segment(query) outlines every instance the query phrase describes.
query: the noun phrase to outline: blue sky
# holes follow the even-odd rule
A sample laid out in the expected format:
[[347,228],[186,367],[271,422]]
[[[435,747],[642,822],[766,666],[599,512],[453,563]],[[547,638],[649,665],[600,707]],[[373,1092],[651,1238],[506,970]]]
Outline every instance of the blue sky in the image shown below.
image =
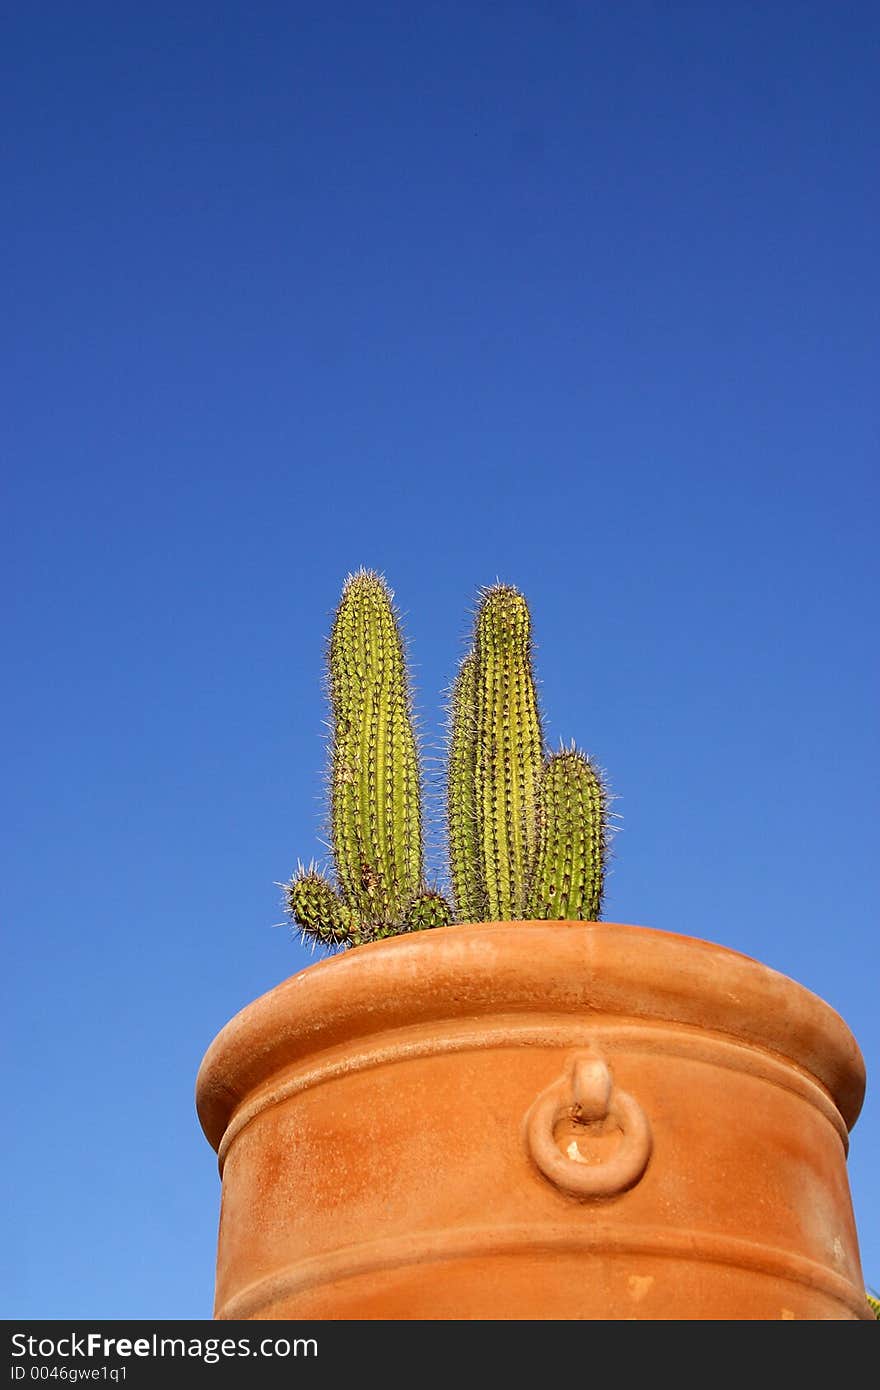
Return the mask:
[[870,1077],[848,1164],[866,1283],[880,1286],[878,903],[877,417],[878,6],[866,3],[516,3],[111,5],[11,7],[0,44],[4,209],[3,301],[4,877],[3,1081],[12,1125],[2,1158],[7,1195],[1,1301],[6,1318],[199,1318],[210,1317],[219,1190],[214,1157],[196,1122],[192,1089],[202,1053],[233,1012],[313,960],[283,925],[277,882],[321,850],[325,638],[345,574],[363,565],[384,572],[403,612],[426,754],[442,751],[444,704],[479,588],[499,578],[522,589],[531,603],[547,738],[574,739],[605,767],[621,818],[604,917],[709,939],[756,957],[826,998],[856,1034]]

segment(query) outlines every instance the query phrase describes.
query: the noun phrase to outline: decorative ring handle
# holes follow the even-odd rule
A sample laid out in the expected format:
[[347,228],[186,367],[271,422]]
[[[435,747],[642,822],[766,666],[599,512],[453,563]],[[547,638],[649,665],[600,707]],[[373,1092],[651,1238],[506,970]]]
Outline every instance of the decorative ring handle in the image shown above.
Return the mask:
[[[527,1138],[531,1155],[543,1175],[562,1190],[581,1197],[605,1197],[627,1190],[642,1177],[651,1154],[652,1136],[646,1115],[635,1099],[614,1086],[607,1064],[598,1056],[575,1058],[569,1076],[555,1083],[539,1096],[527,1116]],[[555,1137],[555,1126],[565,1117],[582,1122],[611,1122],[621,1130],[621,1141],[612,1157],[605,1161],[593,1164],[580,1157],[572,1157],[562,1152]]]

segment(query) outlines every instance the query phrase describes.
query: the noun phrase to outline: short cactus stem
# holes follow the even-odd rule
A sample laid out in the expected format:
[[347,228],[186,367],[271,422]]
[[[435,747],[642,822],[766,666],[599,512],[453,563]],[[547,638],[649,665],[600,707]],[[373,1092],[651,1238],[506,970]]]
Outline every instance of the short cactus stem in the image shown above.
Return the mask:
[[540,920],[598,920],[602,901],[606,847],[606,793],[601,774],[586,755],[573,748],[553,755],[547,759],[541,782],[538,823],[538,842],[529,900],[529,916]]
[[426,890],[415,898],[409,906],[404,921],[404,931],[418,931],[449,925],[452,916],[449,904],[443,895],[434,890]]
[[301,872],[284,887],[289,915],[305,935],[326,946],[334,947],[352,944],[357,934],[352,912],[341,900],[329,881],[313,869]]
[[511,586],[497,585],[485,591],[477,616],[474,649],[476,665],[475,685],[476,733],[474,790],[478,835],[478,852],[489,920],[516,920],[526,916],[526,899],[537,838],[537,803],[543,756],[542,734],[532,671],[531,620],[525,598]]

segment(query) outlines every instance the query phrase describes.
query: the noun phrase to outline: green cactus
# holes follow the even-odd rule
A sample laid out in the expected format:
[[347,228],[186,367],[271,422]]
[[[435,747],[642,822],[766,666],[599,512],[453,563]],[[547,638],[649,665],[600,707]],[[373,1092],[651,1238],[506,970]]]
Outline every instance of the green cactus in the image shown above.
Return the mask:
[[391,592],[382,576],[363,569],[347,579],[333,625],[329,649],[329,682],[332,722],[330,810],[332,851],[338,887],[313,871],[301,872],[285,886],[288,912],[303,933],[327,945],[356,944],[396,932],[437,925],[451,917],[444,899],[424,888],[420,772],[403,645]]
[[[446,812],[452,897],[457,921],[548,919],[596,920],[600,912],[607,845],[607,798],[603,778],[589,758],[574,747],[546,756],[532,666],[531,618],[524,596],[511,586],[499,583],[481,592],[470,650],[461,664],[453,690],[448,745]],[[284,884],[287,913],[303,935],[333,949],[446,925],[453,919],[447,899],[424,883],[420,768],[403,645],[392,594],[381,575],[363,569],[346,580],[329,642],[329,689],[331,709],[330,830],[334,880],[310,866]]]
[[419,931],[449,924],[451,917],[449,905],[444,897],[436,890],[426,890],[414,898],[408,907],[404,922],[404,930],[409,931]]
[[291,914],[303,931],[322,944],[333,947],[346,944],[357,931],[352,911],[341,900],[333,887],[326,878],[314,869],[299,873],[288,886],[288,905]]
[[513,919],[524,916],[531,858],[537,837],[537,791],[541,776],[542,738],[531,664],[531,623],[525,599],[511,586],[499,584],[482,591],[475,620],[472,646],[461,665],[452,696],[447,777],[447,821],[452,892],[457,921]]
[[370,922],[399,921],[408,902],[421,888],[422,860],[418,759],[411,715],[403,648],[388,589],[379,575],[362,571],[346,583],[331,634],[329,662],[331,700],[335,732],[332,757],[331,831],[340,886],[352,908]]
[[550,756],[545,763],[540,790],[537,849],[529,899],[528,916],[536,919],[579,920],[597,920],[600,915],[606,847],[605,789],[601,775],[589,758],[573,747]]
[[532,666],[531,621],[525,598],[512,586],[497,584],[482,592],[476,618],[473,645],[462,664],[453,690],[448,744],[447,819],[450,876],[457,921],[537,919],[596,920],[601,906],[607,842],[607,799],[603,779],[590,759],[575,748],[545,758]]
[[475,788],[488,909],[492,919],[524,917],[531,862],[536,847],[538,791],[541,775],[543,742],[532,670],[530,615],[524,597],[511,587],[498,585],[487,591],[477,617],[475,640],[477,743]]
[[453,689],[448,749],[447,794],[447,828],[453,900],[456,905],[458,921],[477,922],[486,916],[484,876],[480,868],[475,783],[477,738],[476,733],[476,679],[477,667],[475,654],[471,652],[463,660]]

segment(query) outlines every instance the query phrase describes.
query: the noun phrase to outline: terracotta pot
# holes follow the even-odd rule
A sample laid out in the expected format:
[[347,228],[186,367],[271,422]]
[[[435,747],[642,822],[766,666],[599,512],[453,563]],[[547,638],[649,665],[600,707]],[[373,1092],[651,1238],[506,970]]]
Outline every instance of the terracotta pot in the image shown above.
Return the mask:
[[361,947],[306,968],[248,1006],[221,1031],[202,1062],[196,1090],[200,1122],[219,1159],[223,1182],[214,1317],[225,1319],[869,1319],[846,1167],[848,1135],[862,1104],[866,1075],[857,1043],[840,1017],[822,1000],[781,974],[724,947],[652,929],[604,923],[516,923],[455,925]]

